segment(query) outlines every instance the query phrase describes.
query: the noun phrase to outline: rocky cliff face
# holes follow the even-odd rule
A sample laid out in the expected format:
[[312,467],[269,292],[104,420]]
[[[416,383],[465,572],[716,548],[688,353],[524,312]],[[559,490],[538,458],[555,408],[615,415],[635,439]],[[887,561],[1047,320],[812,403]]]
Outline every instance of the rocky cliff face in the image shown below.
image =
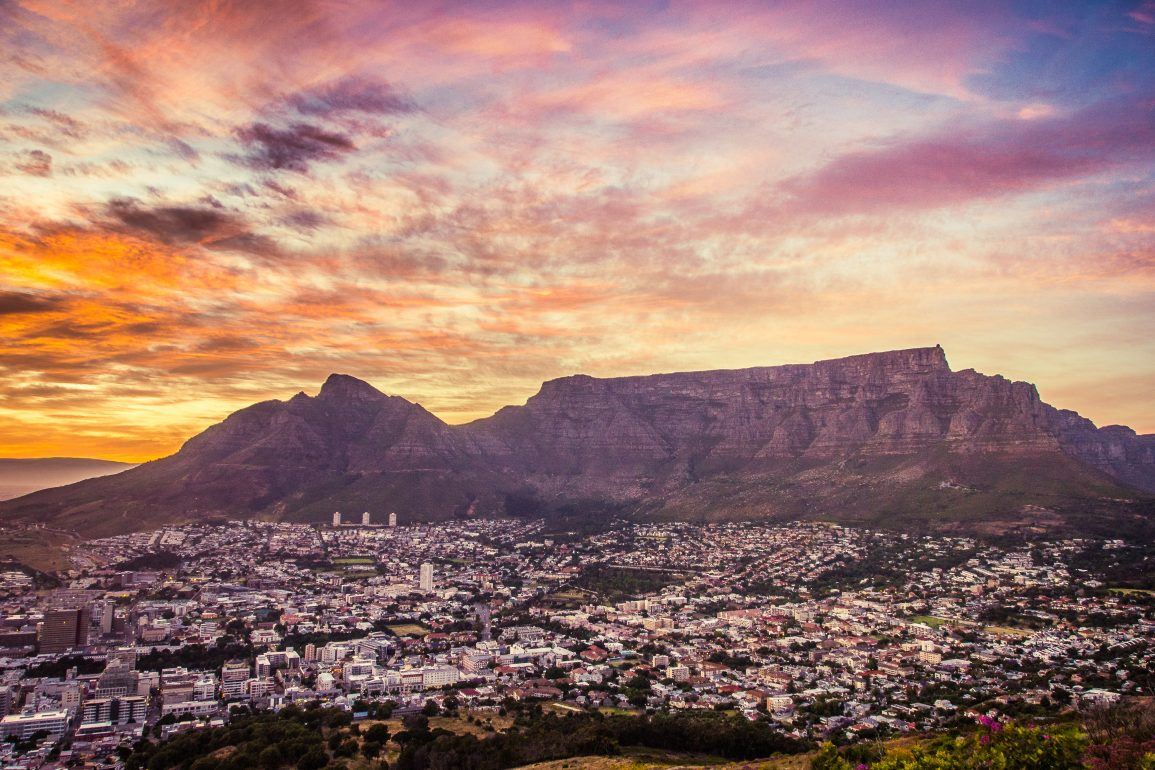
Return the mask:
[[1118,426],[1100,429],[1077,415],[1042,403],[1034,386],[968,370],[952,373],[941,347],[854,356],[811,364],[603,379],[579,375],[547,382],[528,402],[467,425],[449,426],[416,404],[383,394],[355,378],[333,374],[314,398],[301,393],[286,402],[266,402],[244,409],[187,442],[177,454],[120,475],[32,495],[0,508],[8,516],[46,520],[100,532],[206,515],[255,515],[321,521],[334,509],[396,511],[407,517],[431,518],[589,507],[668,516],[815,515],[874,520],[888,516],[954,519],[991,514],[1013,518],[1027,511],[1062,511],[1100,507],[1101,500],[1145,500],[1141,491],[1155,492],[1155,439]]

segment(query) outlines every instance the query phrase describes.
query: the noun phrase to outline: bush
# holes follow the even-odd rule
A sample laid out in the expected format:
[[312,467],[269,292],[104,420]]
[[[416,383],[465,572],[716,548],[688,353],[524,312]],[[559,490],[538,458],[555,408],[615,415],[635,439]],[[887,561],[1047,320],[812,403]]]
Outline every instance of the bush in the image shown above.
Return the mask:
[[873,766],[871,770],[985,770],[992,767],[1001,770],[1084,770],[1082,758],[1087,741],[1082,733],[1072,729],[1054,733],[1044,732],[1041,728],[1011,725],[1004,727],[987,719],[978,733],[969,736],[942,739],[932,743],[929,747],[915,750],[910,757],[888,758]]

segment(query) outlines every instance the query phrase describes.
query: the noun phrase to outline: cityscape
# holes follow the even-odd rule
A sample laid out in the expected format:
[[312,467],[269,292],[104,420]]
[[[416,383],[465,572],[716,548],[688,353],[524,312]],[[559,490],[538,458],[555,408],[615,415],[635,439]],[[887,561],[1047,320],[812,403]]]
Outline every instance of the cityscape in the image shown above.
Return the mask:
[[725,0],[0,0],[0,770],[1155,770],[1155,0]]
[[[7,768],[119,761],[143,738],[163,738],[222,725],[238,710],[280,710],[291,704],[322,703],[361,719],[387,707],[389,715],[467,713],[492,723],[517,703],[535,703],[559,711],[722,711],[760,722],[801,745],[874,739],[935,731],[965,718],[1002,718],[1108,707],[1123,698],[1155,695],[1155,602],[1150,592],[1111,588],[1111,566],[1150,558],[1150,550],[1115,540],[1065,539],[999,547],[964,537],[916,536],[822,523],[764,524],[617,523],[592,535],[557,528],[542,520],[484,520],[431,524],[398,521],[397,514],[337,514],[325,526],[236,521],[214,526],[186,525],[93,540],[72,550],[71,567],[55,580],[15,569],[0,574],[3,608],[2,758]],[[395,761],[401,746],[385,743],[380,756]]]

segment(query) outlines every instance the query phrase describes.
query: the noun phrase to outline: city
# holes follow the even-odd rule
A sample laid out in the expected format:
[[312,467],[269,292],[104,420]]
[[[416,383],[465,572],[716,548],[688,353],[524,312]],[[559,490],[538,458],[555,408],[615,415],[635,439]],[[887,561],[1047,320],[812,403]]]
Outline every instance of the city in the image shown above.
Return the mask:
[[[1067,539],[999,547],[970,538],[901,534],[820,523],[614,523],[591,533],[563,529],[543,520],[492,519],[422,524],[367,513],[341,517],[326,526],[237,521],[218,526],[184,525],[85,542],[71,551],[72,568],[58,577],[13,568],[0,575],[3,612],[0,758],[6,767],[39,767],[123,759],[142,738],[160,739],[224,724],[236,714],[319,702],[364,720],[368,715],[457,712],[498,718],[514,703],[537,703],[561,713],[598,710],[609,713],[714,710],[738,715],[798,741],[848,743],[945,728],[963,718],[1035,715],[1099,707],[1126,697],[1155,695],[1155,602],[1150,592],[1111,588],[1109,566],[1143,558],[1150,549],[1111,540]],[[384,759],[400,747],[385,743]]]

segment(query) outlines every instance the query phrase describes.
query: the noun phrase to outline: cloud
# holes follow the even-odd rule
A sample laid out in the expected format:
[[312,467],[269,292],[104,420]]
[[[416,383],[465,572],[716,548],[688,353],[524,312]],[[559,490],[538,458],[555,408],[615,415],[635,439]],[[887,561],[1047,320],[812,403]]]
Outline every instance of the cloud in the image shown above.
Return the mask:
[[0,315],[18,315],[44,313],[61,309],[64,303],[60,299],[27,293],[3,291],[0,295]]
[[48,177],[52,175],[53,160],[51,155],[41,150],[32,150],[21,154],[15,164],[16,169],[25,174],[33,176]]
[[1144,102],[1099,104],[1069,116],[998,121],[978,126],[953,126],[929,137],[884,142],[881,147],[846,153],[813,171],[787,179],[777,186],[777,192],[786,197],[785,212],[820,216],[890,212],[906,209],[925,210],[1041,189],[1051,185],[1110,169],[1121,163],[1148,160],[1155,156],[1155,99]]
[[186,246],[196,244],[216,251],[232,251],[265,255],[274,254],[279,250],[272,239],[251,231],[239,215],[222,209],[219,204],[202,206],[147,206],[137,199],[119,198],[106,203],[104,210],[114,227],[173,246]]
[[299,113],[308,116],[326,116],[336,113],[356,112],[383,115],[408,113],[416,109],[412,102],[398,94],[389,83],[353,76],[347,76],[318,87],[291,96],[290,102]]
[[250,150],[244,161],[252,167],[261,170],[287,170],[305,173],[313,162],[335,160],[356,149],[352,139],[344,134],[328,131],[318,126],[305,123],[295,123],[282,130],[264,123],[255,123],[237,131],[237,136]]
[[108,214],[129,228],[155,236],[165,243],[174,244],[197,243],[218,238],[227,233],[234,232],[240,228],[235,217],[211,207],[202,208],[173,206],[145,207],[138,200],[121,198],[110,201],[105,208]]

